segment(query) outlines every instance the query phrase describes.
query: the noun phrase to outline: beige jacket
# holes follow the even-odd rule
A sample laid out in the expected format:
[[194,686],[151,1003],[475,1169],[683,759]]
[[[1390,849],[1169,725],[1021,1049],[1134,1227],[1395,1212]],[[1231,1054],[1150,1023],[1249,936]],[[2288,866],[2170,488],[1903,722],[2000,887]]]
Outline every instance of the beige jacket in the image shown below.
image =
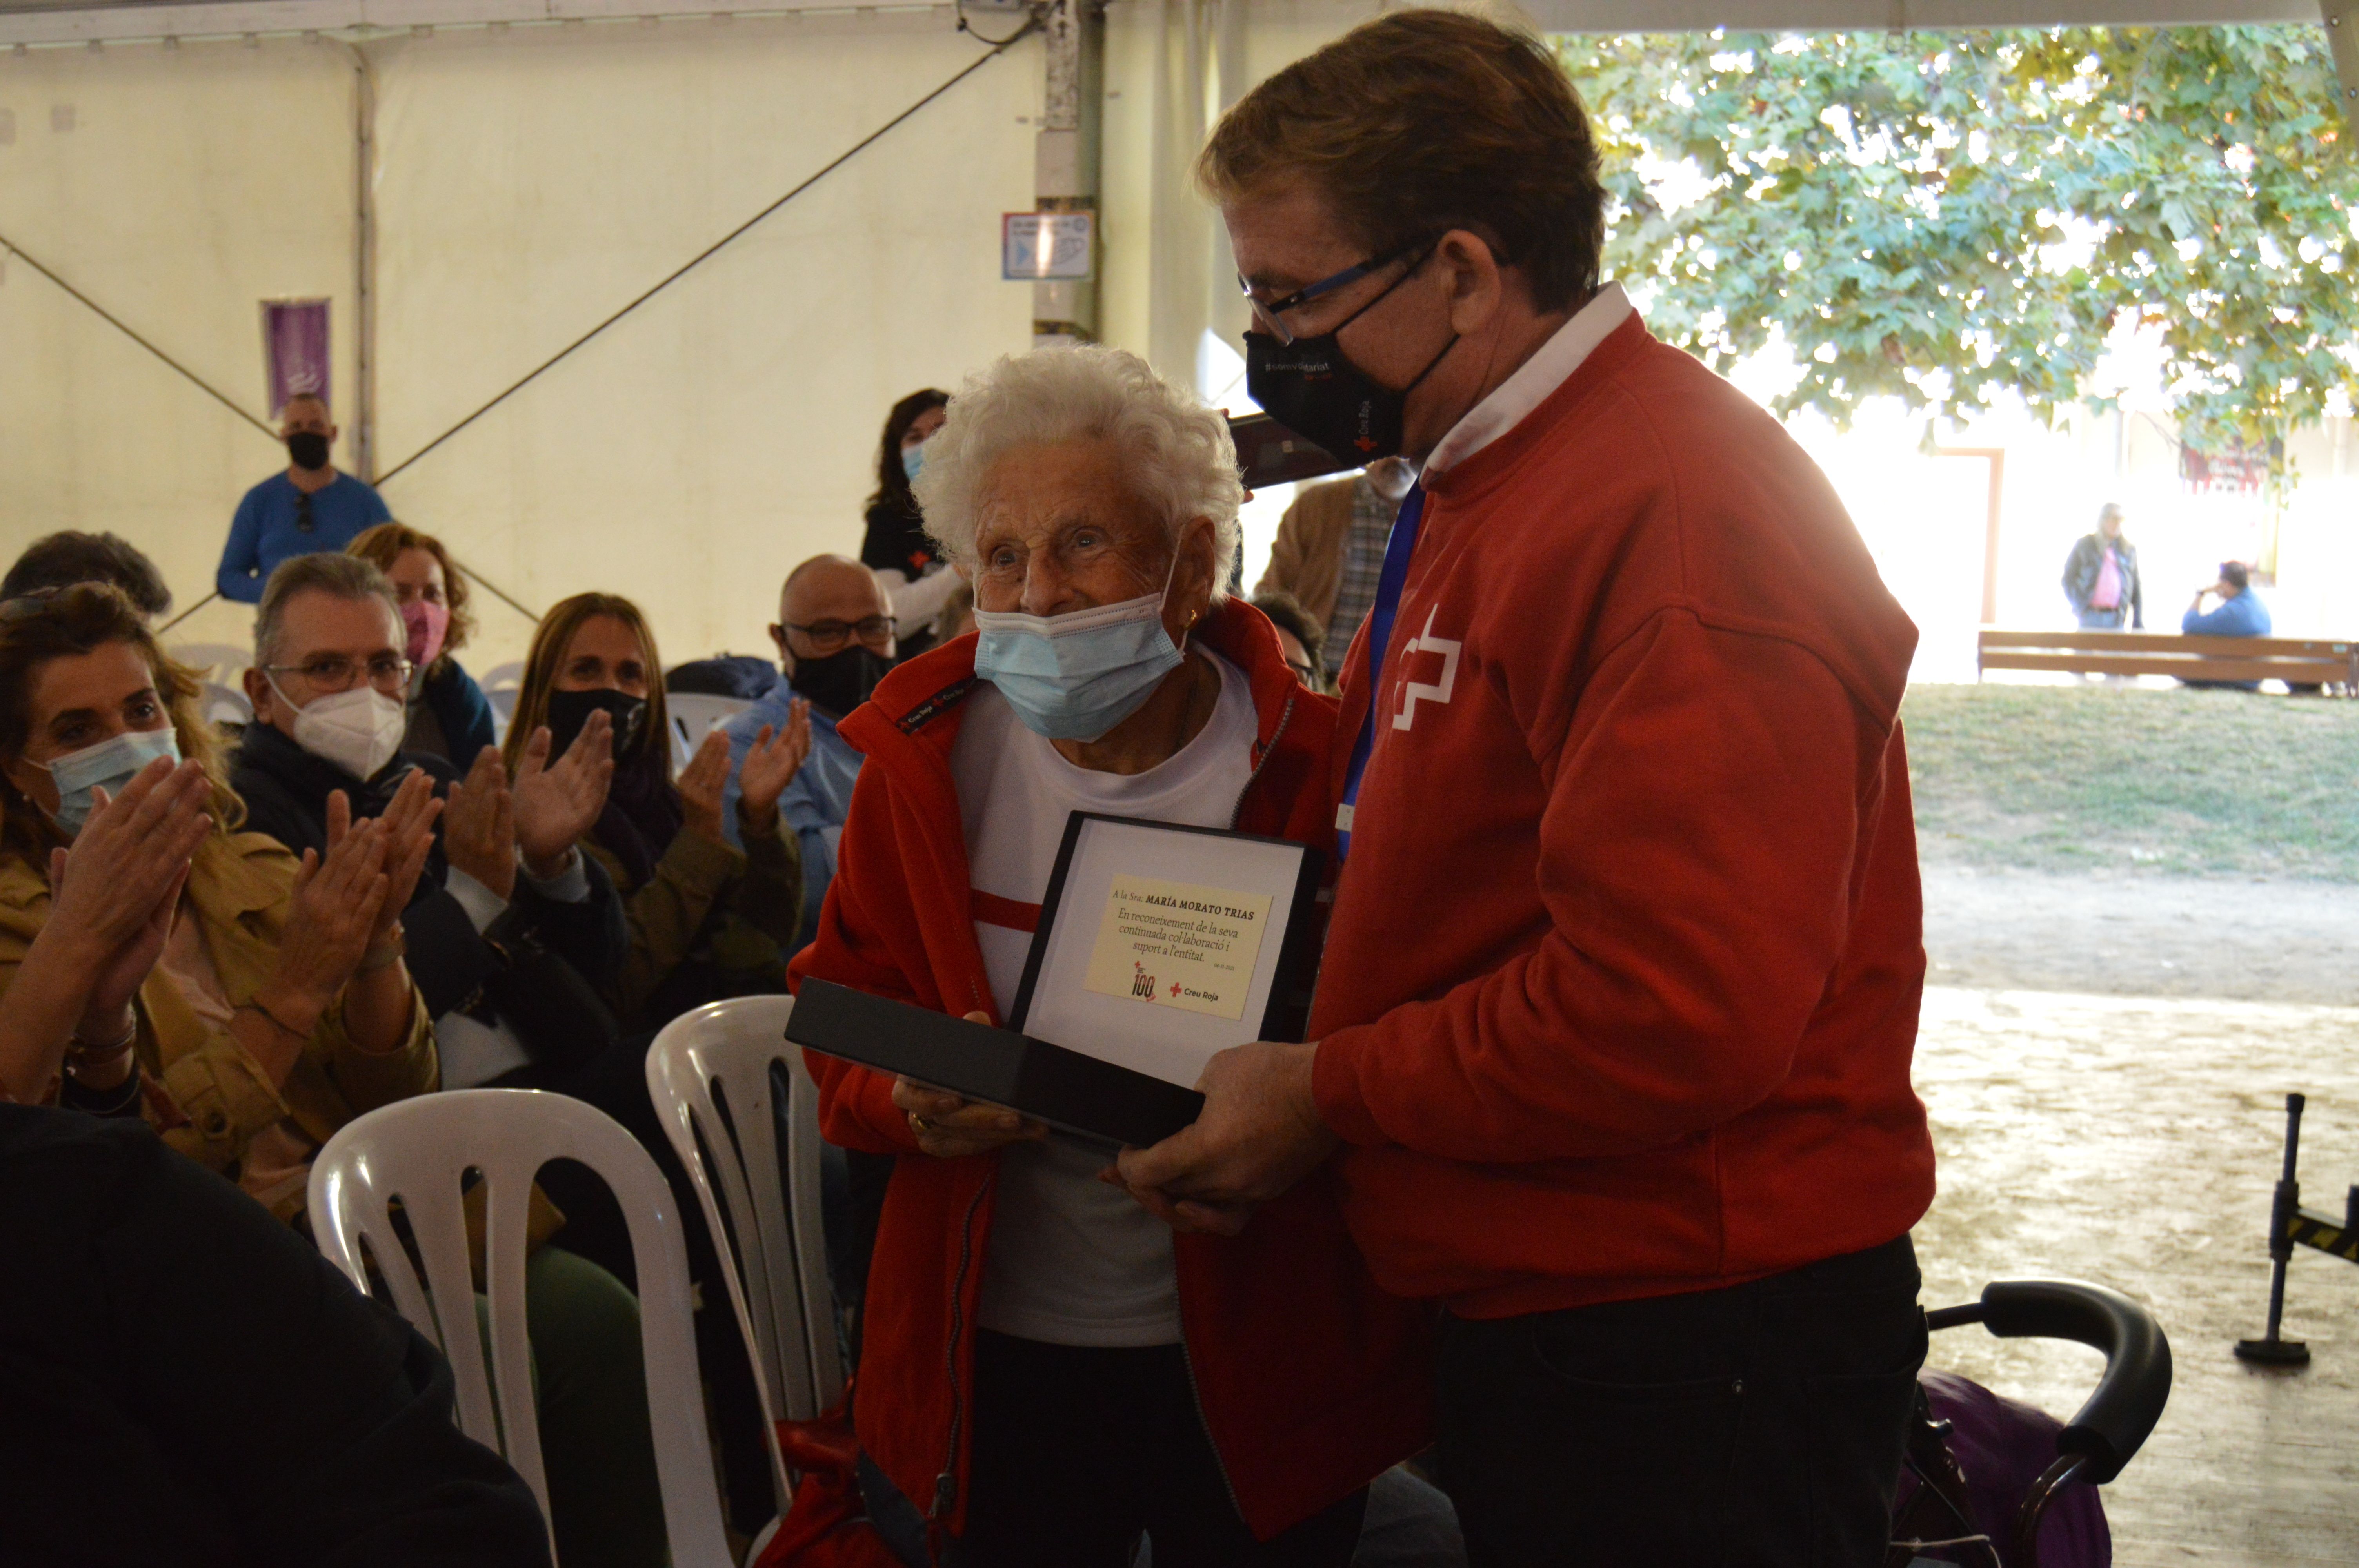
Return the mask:
[[1341,575],[1353,514],[1353,492],[1357,476],[1312,486],[1299,493],[1283,514],[1267,568],[1254,591],[1256,595],[1276,590],[1291,594],[1316,623],[1324,628],[1332,617],[1340,589]]
[[[346,1122],[366,1110],[435,1088],[440,1072],[431,1024],[414,989],[410,1031],[400,1049],[378,1055],[359,1051],[344,1030],[341,996],[324,1013],[284,1086],[275,1086],[234,1035],[205,1022],[193,1011],[174,980],[158,968],[136,993],[136,1057],[150,1088],[144,1113],[168,1144],[210,1168],[233,1175],[252,1138],[289,1118],[314,1143],[322,1143]],[[299,861],[281,844],[263,834],[214,832],[197,849],[184,898],[200,923],[206,948],[230,1004],[244,1007],[275,973]],[[0,860],[0,1006],[33,940],[48,918],[51,901],[47,874],[14,854]]]

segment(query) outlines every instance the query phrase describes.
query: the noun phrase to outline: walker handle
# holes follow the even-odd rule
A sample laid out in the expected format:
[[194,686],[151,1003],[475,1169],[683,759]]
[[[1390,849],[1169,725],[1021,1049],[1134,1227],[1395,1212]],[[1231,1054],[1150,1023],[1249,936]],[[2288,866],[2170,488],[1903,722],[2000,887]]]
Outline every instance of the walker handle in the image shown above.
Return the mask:
[[2059,1338],[2088,1346],[2104,1353],[2107,1362],[2095,1390],[2058,1436],[2059,1454],[2086,1456],[2078,1476],[2098,1486],[2112,1481],[2148,1438],[2167,1403],[2172,1381],[2172,1363],[2168,1340],[2158,1320],[2146,1307],[2106,1287],[2072,1281],[1995,1281],[1984,1289],[1979,1303],[1928,1314],[1929,1327],[1939,1329],[1979,1321],[1995,1336]]

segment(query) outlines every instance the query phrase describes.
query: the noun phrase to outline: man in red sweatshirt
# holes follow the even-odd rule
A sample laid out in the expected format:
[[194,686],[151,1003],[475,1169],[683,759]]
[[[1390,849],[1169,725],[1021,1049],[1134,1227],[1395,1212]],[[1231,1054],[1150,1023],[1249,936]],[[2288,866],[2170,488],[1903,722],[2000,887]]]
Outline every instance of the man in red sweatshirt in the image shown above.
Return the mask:
[[1899,707],[1915,638],[1826,481],[1770,417],[1690,357],[1650,338],[1618,285],[1598,285],[1603,195],[1585,115],[1540,45],[1469,16],[1410,11],[1374,21],[1256,88],[1215,131],[1199,169],[1222,208],[1255,312],[1248,387],[1272,416],[1356,460],[1400,451],[1424,464],[1394,531],[1377,602],[1346,664],[1334,784],[1345,854],[1308,1044],[1244,1046],[1213,1060],[1197,1126],[1121,1163],[1131,1190],[1180,1227],[1229,1231],[1332,1157],[1349,1226],[1386,1288],[1440,1303],[1440,1460],[1477,1564],[1872,1564],[1879,1562],[1924,1334],[1909,1230],[1933,1195],[1933,1149],[1908,1076],[1923,975],[1919,892]]

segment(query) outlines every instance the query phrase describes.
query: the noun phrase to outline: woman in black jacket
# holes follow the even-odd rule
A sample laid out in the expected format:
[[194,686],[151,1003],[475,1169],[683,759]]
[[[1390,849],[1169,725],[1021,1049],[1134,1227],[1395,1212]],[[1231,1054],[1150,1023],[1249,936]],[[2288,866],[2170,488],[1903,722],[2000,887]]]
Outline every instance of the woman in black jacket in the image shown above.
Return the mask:
[[899,627],[897,656],[904,661],[925,651],[935,641],[931,622],[962,582],[928,533],[910,484],[922,467],[925,444],[942,424],[949,395],[929,387],[909,395],[895,405],[886,424],[877,455],[878,489],[870,496],[861,560],[875,570],[886,587]]

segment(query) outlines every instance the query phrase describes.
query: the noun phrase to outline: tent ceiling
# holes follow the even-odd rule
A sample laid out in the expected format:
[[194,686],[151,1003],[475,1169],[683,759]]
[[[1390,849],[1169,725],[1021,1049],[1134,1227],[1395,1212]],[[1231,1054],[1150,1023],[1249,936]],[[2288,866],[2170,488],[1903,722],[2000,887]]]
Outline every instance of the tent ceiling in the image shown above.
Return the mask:
[[[0,43],[59,43],[273,33],[718,15],[948,9],[924,1],[855,6],[842,0],[0,0]],[[1669,31],[1725,27],[1745,29],[1949,28],[2078,23],[2200,25],[2222,23],[2318,22],[2319,0],[1527,0],[1524,9],[1544,28],[1561,31]],[[968,0],[969,11],[1013,10],[1004,0]]]

